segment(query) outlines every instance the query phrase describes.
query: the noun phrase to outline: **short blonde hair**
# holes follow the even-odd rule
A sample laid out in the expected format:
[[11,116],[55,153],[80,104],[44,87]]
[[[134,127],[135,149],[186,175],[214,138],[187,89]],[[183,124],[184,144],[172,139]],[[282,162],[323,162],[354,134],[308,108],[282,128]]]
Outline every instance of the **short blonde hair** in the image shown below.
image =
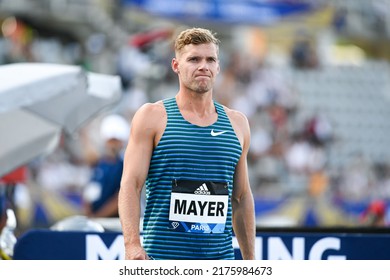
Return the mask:
[[202,28],[190,28],[181,32],[176,38],[174,45],[175,52],[179,52],[187,45],[193,44],[195,45],[211,43],[215,44],[218,51],[219,47],[220,40],[216,38],[216,33],[214,33],[210,30]]

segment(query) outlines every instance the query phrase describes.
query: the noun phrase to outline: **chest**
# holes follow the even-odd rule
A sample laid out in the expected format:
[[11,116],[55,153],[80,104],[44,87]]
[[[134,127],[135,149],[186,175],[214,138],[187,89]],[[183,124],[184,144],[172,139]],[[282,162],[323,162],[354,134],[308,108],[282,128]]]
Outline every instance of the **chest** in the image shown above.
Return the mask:
[[181,111],[181,114],[184,120],[191,124],[201,127],[208,127],[217,122],[218,118],[218,114],[215,112],[208,114],[206,114],[200,115],[190,111]]
[[230,126],[218,126],[214,125],[210,127],[195,127],[192,125],[175,123],[168,125],[164,134],[155,152],[156,155],[160,155],[167,160],[178,162],[192,161],[204,165],[206,162],[218,165],[229,162],[229,163],[236,162],[240,155],[241,151],[241,147],[234,132]]

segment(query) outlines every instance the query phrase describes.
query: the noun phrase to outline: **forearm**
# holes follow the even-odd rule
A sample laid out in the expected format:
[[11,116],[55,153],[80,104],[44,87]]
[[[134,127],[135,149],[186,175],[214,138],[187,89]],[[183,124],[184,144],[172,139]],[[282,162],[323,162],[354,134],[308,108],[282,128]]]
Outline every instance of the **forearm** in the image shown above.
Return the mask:
[[129,248],[133,246],[141,246],[140,237],[140,230],[139,232],[140,224],[140,192],[137,191],[135,187],[125,186],[121,188],[119,194],[118,205],[119,211],[119,215],[121,223],[124,239],[125,247]]
[[255,243],[256,230],[254,208],[254,204],[252,195],[249,192],[238,201],[233,201],[233,226],[236,237],[238,241],[241,253],[244,260],[248,260],[255,259],[254,251]]

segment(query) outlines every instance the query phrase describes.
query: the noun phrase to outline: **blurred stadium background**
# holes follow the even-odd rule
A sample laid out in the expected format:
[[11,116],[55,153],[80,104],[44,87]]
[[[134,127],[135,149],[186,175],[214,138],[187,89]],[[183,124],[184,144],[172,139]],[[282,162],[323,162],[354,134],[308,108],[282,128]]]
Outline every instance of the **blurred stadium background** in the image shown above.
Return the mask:
[[169,69],[172,56],[171,40],[176,33],[187,26],[207,27],[217,32],[222,41],[221,48],[222,71],[215,89],[215,99],[226,105],[244,112],[250,120],[252,135],[249,163],[251,184],[255,197],[257,226],[317,227],[360,226],[362,213],[374,201],[381,200],[387,205],[390,198],[390,66],[390,0],[291,0],[287,1],[269,0],[227,1],[177,0],[157,1],[113,0],[0,0],[0,64],[19,62],[42,62],[80,65],[94,72],[120,75],[123,86],[123,96],[120,103],[92,121],[72,137],[64,134],[60,147],[52,154],[39,158],[17,170],[23,179],[14,187],[15,203],[21,232],[33,227],[47,227],[64,218],[82,213],[81,195],[90,175],[91,166],[102,148],[97,129],[103,116],[113,112],[123,115],[130,121],[134,112],[141,104],[174,95],[177,90],[176,78]]

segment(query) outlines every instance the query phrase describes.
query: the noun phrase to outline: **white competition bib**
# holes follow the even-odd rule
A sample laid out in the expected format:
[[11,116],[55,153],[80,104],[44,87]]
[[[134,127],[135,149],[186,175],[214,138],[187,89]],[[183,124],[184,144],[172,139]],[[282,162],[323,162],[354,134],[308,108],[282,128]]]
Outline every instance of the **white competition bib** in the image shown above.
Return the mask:
[[170,203],[169,224],[169,228],[176,231],[198,233],[223,233],[225,228],[228,210],[228,202],[229,196],[227,183],[203,181],[174,180],[172,184],[172,190]]

